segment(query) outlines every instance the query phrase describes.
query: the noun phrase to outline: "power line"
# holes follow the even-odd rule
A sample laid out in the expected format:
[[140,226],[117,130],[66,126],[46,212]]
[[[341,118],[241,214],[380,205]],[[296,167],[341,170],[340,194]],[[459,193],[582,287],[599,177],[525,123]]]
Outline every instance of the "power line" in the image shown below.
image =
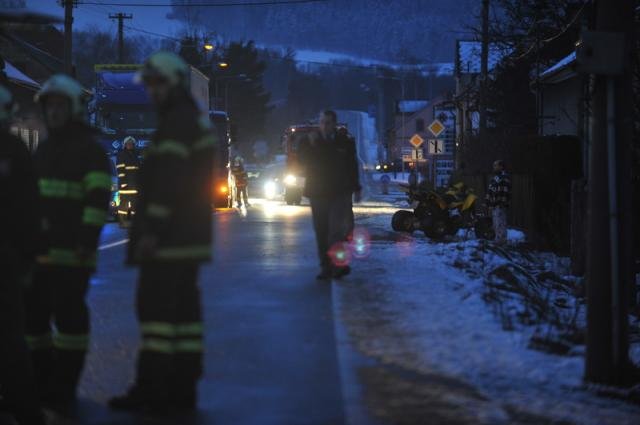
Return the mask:
[[127,25],[124,25],[125,28],[130,30],[135,31],[149,35],[167,39],[178,42],[182,41],[181,40],[181,39],[164,34],[154,32]]
[[326,2],[329,0],[272,0],[270,1],[234,2],[222,3],[190,3],[184,4],[162,3],[133,3],[111,2],[80,1],[76,4],[81,5],[92,5],[107,6],[130,7],[171,7],[175,6],[180,7],[232,7],[255,6],[295,5],[300,4]]

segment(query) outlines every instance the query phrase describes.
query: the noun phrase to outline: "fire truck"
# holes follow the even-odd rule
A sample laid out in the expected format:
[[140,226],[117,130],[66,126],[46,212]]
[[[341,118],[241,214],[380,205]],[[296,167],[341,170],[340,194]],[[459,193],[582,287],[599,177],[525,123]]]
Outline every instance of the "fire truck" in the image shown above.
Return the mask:
[[[310,133],[319,131],[317,124],[301,124],[291,126],[287,128],[283,136],[283,147],[286,157],[286,164],[285,173],[283,177],[284,189],[284,200],[289,205],[300,205],[304,186],[304,171],[298,156],[299,150],[301,145],[308,142]],[[347,125],[343,123],[339,123],[337,129],[343,129],[348,131]]]
[[230,173],[229,160],[230,162],[230,148],[232,142],[230,128],[230,119],[225,111],[210,110],[209,115],[217,140],[215,158],[213,182],[213,202],[215,207],[220,208],[232,207],[233,203],[233,194]]
[[300,147],[303,143],[308,143],[308,138],[310,133],[319,131],[317,125],[305,124],[300,125],[294,125],[287,128],[283,136],[283,146],[286,157],[286,162],[285,173],[283,177],[284,189],[284,199],[287,205],[298,205],[301,203],[304,184],[303,170],[299,160],[298,154]]
[[[134,136],[141,151],[145,149],[157,125],[155,112],[143,85],[134,78],[141,65],[137,64],[97,64],[95,68],[96,77],[95,94],[92,106],[92,124],[100,130],[99,140],[114,162],[117,154],[123,147],[123,140],[128,136]],[[189,90],[203,114],[208,114],[218,138],[215,171],[212,182],[214,207],[227,207],[230,203],[230,195],[227,166],[229,158],[230,134],[230,125],[227,113],[220,111],[209,111],[209,79],[194,67],[190,67],[189,80]],[[117,181],[114,173],[111,207],[113,214],[117,209],[120,199]]]

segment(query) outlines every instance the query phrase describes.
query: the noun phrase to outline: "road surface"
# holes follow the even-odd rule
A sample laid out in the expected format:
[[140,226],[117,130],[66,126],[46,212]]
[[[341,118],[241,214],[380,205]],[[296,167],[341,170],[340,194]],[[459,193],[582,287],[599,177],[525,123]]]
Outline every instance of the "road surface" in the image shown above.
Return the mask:
[[215,229],[215,261],[202,269],[200,278],[206,329],[206,349],[205,374],[201,382],[198,414],[191,418],[151,418],[111,412],[104,407],[108,397],[126,390],[132,379],[138,335],[134,312],[136,270],[123,267],[127,233],[111,223],[103,232],[98,271],[93,280],[89,298],[92,314],[92,343],[80,389],[82,422],[92,424],[140,423],[257,424],[346,424],[345,410],[354,411],[353,406],[345,408],[345,400],[357,400],[341,367],[334,320],[333,285],[315,281],[317,260],[308,207],[290,207],[271,202],[263,202],[247,211],[225,210],[216,212]]

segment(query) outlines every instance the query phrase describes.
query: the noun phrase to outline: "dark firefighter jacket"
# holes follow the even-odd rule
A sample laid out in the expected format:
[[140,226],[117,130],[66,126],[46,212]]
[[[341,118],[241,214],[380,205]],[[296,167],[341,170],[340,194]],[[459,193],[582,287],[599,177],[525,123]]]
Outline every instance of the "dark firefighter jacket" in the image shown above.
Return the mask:
[[117,154],[116,168],[118,175],[119,190],[121,194],[137,194],[138,183],[138,174],[141,163],[137,153],[134,149],[133,151],[124,149]]
[[[168,105],[158,111],[159,125],[145,154],[145,162],[139,173],[140,194],[138,200],[138,210],[134,219],[129,247],[128,263],[135,264],[154,262],[202,262],[210,259],[211,243],[212,190],[215,138],[209,130],[209,120],[202,118],[193,99],[185,92],[174,93]],[[151,258],[138,258],[138,243],[144,235],[156,238],[156,249]]]
[[333,138],[323,139],[320,133],[313,134],[301,143],[299,150],[300,160],[306,178],[304,194],[308,197],[330,197],[352,193],[361,189],[359,178],[359,170],[356,153],[355,141],[348,133],[346,129],[340,128],[336,132]]
[[0,263],[5,267],[10,266],[18,272],[24,271],[34,261],[38,246],[39,232],[38,193],[35,174],[29,152],[21,140],[5,131],[0,130],[0,189],[3,199],[0,205],[0,246]]
[[111,177],[108,157],[96,140],[94,130],[82,123],[70,123],[62,129],[51,133],[48,139],[42,142],[35,155],[35,163],[38,179],[41,207],[43,239],[41,254],[38,258],[38,263],[63,266],[95,268],[96,252],[99,236],[107,215],[111,186]]

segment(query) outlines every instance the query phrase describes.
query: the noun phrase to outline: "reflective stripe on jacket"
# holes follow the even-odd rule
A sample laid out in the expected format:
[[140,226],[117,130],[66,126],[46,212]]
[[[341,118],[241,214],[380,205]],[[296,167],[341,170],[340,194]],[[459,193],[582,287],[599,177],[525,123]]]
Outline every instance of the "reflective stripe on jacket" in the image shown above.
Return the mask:
[[[212,182],[215,147],[215,138],[208,128],[208,120],[199,120],[200,114],[193,99],[185,93],[175,93],[169,107],[159,112],[159,126],[145,154],[145,163],[139,173],[139,197],[131,234],[128,261],[135,264],[146,262],[200,262],[209,260],[211,256]],[[138,258],[136,249],[140,238],[146,235],[153,236],[157,241],[157,248],[152,258]]]
[[34,158],[37,173],[41,207],[43,242],[37,261],[42,264],[94,268],[96,252],[100,232],[106,220],[111,188],[110,168],[106,152],[97,143],[92,129],[84,124],[72,123],[61,130],[51,133],[48,139],[42,142]]

